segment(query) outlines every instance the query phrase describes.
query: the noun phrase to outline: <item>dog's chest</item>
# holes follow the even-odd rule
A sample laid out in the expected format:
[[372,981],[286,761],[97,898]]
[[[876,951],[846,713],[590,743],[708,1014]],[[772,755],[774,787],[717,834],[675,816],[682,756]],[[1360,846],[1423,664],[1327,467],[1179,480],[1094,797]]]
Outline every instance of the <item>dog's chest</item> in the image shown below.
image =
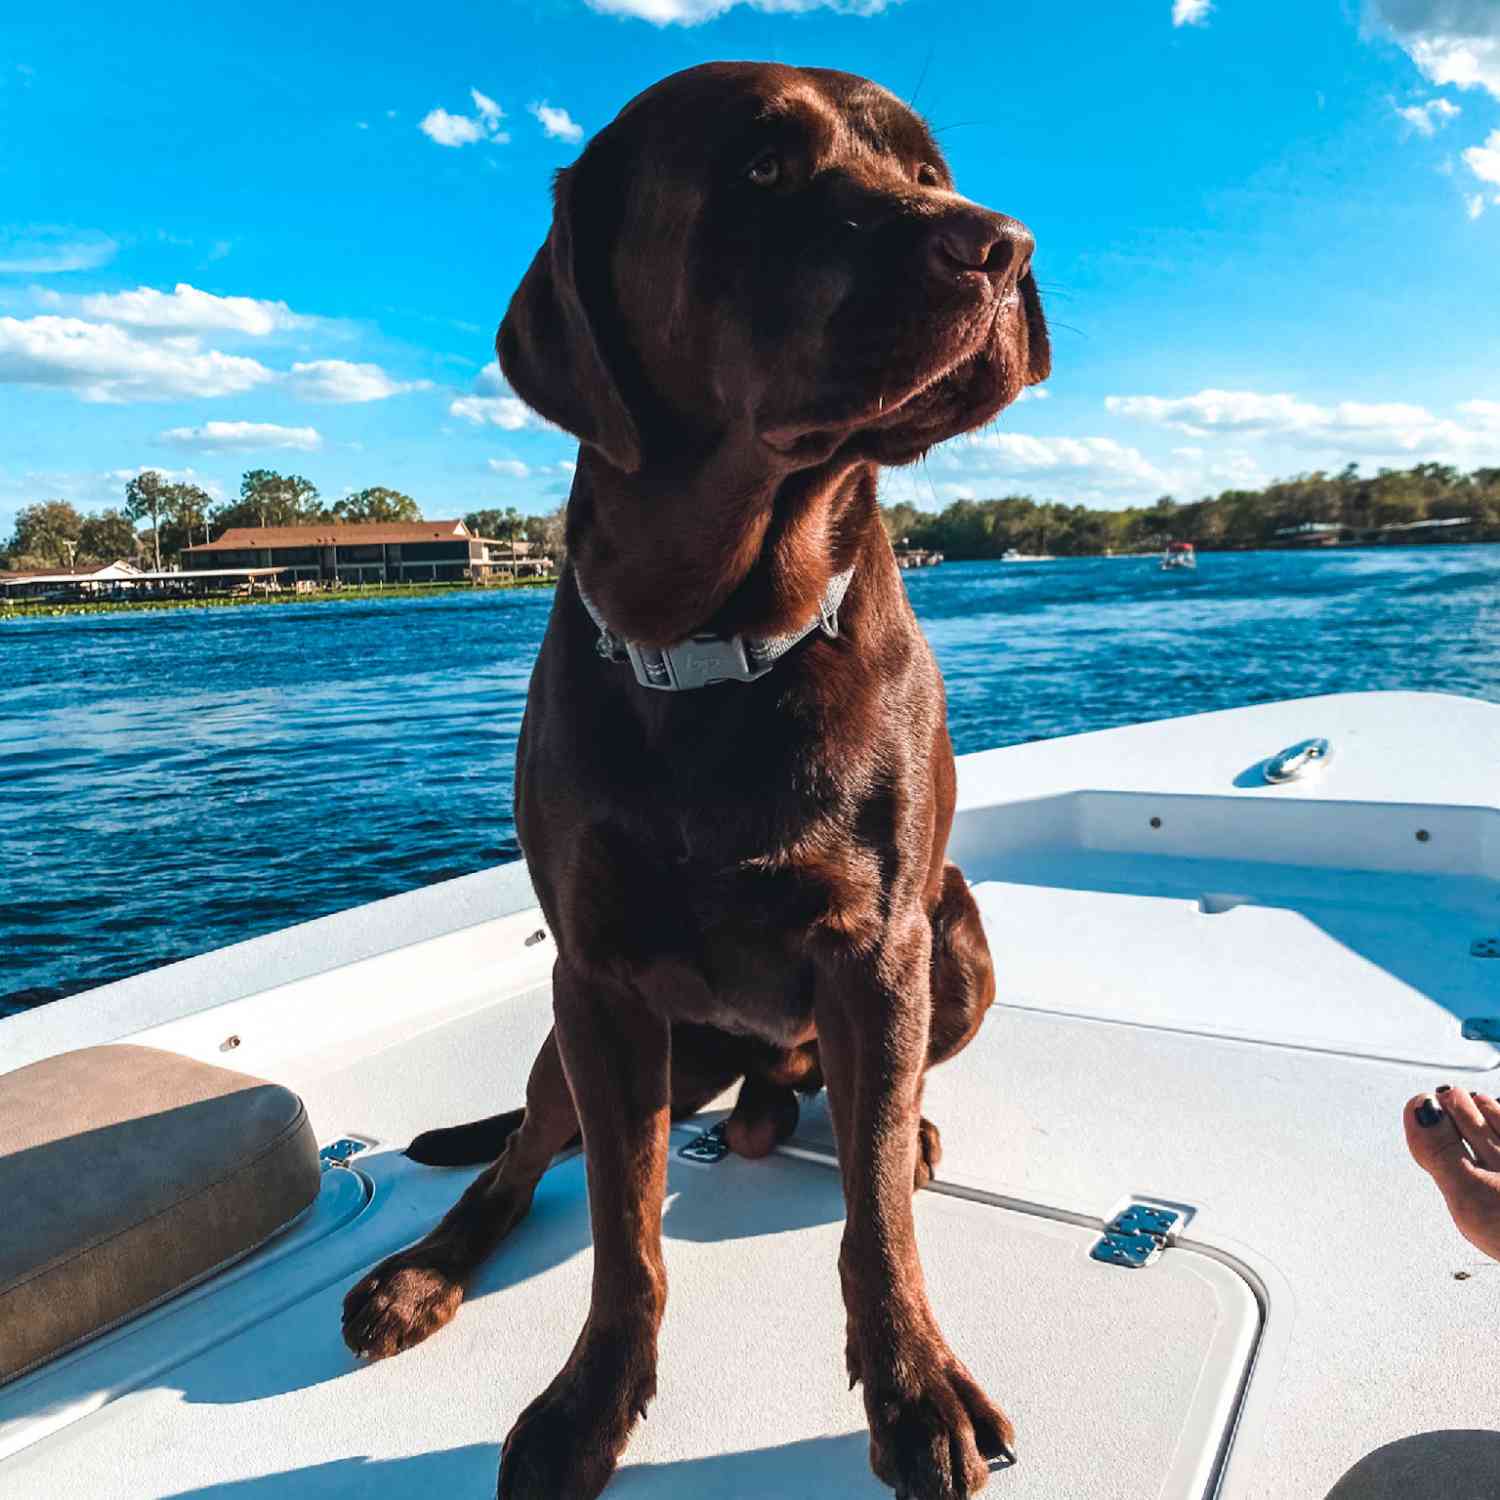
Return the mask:
[[796,894],[796,882],[774,877],[719,876],[687,867],[659,893],[667,899],[657,911],[653,938],[639,955],[636,984],[656,1010],[675,1021],[687,1021],[760,1038],[779,1045],[794,1045],[811,1035],[813,998],[812,967],[806,951],[807,901]]

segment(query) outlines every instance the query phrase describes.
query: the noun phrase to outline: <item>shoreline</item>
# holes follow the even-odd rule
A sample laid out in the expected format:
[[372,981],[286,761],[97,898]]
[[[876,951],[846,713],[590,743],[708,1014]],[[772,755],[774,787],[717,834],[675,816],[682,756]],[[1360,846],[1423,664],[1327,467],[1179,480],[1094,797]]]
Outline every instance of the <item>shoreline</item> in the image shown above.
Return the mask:
[[401,600],[530,588],[555,587],[556,577],[519,579],[479,585],[468,582],[353,586],[308,593],[283,592],[236,596],[212,596],[172,599],[75,601],[70,602],[20,601],[0,602],[0,622],[99,614],[171,612],[185,609],[200,610],[283,604],[324,604],[385,599]]

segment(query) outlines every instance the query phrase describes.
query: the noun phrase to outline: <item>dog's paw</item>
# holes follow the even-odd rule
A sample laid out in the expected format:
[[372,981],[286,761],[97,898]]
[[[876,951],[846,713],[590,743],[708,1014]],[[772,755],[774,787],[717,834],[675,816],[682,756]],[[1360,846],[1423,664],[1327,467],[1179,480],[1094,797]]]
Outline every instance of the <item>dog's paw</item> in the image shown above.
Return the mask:
[[618,1364],[576,1355],[546,1390],[523,1411],[503,1444],[497,1492],[498,1500],[594,1500],[608,1484],[636,1420],[645,1416],[647,1404],[655,1392],[655,1374],[639,1370],[633,1374]]
[[774,1087],[758,1080],[754,1090],[747,1079],[734,1110],[725,1122],[725,1133],[729,1146],[736,1154],[749,1159],[761,1159],[793,1133],[799,1121],[800,1109],[795,1092],[789,1087]]
[[961,1363],[944,1348],[935,1362],[922,1373],[908,1364],[906,1380],[866,1388],[866,1405],[871,1427],[871,1465],[877,1476],[894,1489],[900,1500],[966,1500],[985,1486],[992,1461],[1014,1463],[1014,1428],[1004,1413],[990,1401]]
[[920,1190],[932,1181],[942,1157],[942,1143],[938,1128],[924,1117],[919,1120],[917,1156],[914,1177],[914,1190]]
[[463,1288],[457,1279],[435,1264],[430,1252],[415,1248],[390,1257],[351,1289],[343,1301],[342,1334],[350,1350],[363,1358],[378,1359],[399,1353],[431,1336],[451,1320],[463,1299]]

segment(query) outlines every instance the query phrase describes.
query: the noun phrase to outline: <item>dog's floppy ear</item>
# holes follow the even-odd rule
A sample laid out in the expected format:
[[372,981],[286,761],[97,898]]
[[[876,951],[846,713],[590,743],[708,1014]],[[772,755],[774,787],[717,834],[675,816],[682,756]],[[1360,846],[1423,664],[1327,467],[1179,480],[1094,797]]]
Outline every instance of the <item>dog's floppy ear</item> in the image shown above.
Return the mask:
[[613,466],[632,474],[641,464],[640,434],[602,350],[596,318],[607,295],[607,271],[590,299],[580,287],[575,216],[580,162],[558,174],[554,189],[554,215],[551,230],[512,299],[497,336],[496,347],[504,375],[520,397],[544,417],[598,450]]

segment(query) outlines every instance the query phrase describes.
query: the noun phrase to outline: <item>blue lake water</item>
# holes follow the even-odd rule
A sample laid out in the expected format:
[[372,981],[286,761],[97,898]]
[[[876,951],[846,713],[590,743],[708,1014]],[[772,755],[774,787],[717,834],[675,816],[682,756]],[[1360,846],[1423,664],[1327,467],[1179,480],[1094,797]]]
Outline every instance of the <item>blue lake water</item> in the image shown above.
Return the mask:
[[[513,755],[529,673],[552,602],[545,589],[399,601],[293,605],[33,620],[0,624],[0,1014],[310,918],[516,857],[510,806]],[[1437,689],[1500,700],[1500,546],[1205,555],[1196,574],[1162,574],[1151,559],[1088,559],[1029,565],[955,564],[908,575],[910,596],[947,676],[953,741],[960,751],[1292,696],[1375,688]]]

